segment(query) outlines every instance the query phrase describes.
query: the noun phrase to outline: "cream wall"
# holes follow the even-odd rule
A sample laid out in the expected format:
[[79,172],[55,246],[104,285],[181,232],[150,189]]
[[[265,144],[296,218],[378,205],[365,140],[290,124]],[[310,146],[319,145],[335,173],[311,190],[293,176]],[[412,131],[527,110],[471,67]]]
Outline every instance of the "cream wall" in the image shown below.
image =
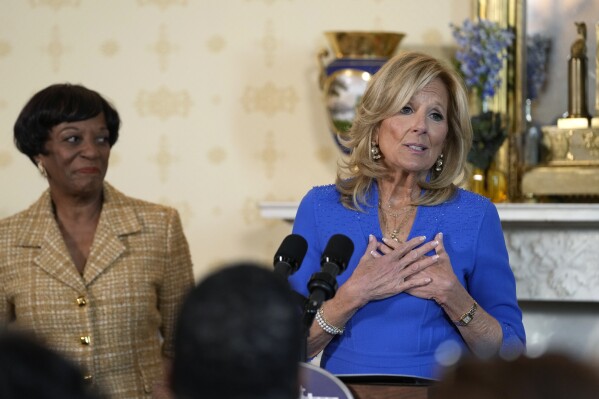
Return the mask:
[[290,225],[280,221],[266,221],[259,216],[257,202],[263,200],[299,200],[311,186],[333,182],[338,152],[328,131],[317,83],[316,53],[325,45],[323,30],[387,30],[407,33],[400,49],[421,49],[443,56],[453,44],[448,23],[460,23],[470,12],[470,0],[164,0],[0,0],[0,181],[1,193],[0,217],[8,216],[30,205],[47,185],[27,158],[14,148],[11,129],[20,109],[35,91],[55,82],[81,83],[104,94],[118,108],[123,121],[121,136],[112,153],[107,180],[129,195],[174,206],[180,210],[191,249],[197,278],[227,260],[253,258],[269,263],[282,239],[290,232]]

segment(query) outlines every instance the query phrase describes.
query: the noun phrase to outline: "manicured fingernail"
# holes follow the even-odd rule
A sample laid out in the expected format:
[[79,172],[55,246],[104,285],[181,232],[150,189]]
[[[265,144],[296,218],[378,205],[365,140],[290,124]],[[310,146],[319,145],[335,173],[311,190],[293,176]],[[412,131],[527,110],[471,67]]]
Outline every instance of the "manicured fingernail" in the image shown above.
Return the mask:
[[432,242],[433,246],[436,246],[434,247],[438,246],[439,242],[439,241],[436,240]]
[[420,241],[425,241],[426,240],[426,236],[422,236],[418,239],[420,239]]
[[433,280],[430,278],[426,278],[425,281],[427,283],[429,283]]
[[443,233],[441,232],[438,233],[439,238],[443,239],[441,238],[443,238]]
[[432,257],[436,262],[439,258],[439,255],[433,255]]
[[371,234],[369,234],[369,239],[368,237],[369,242],[372,242],[374,238],[375,237]]

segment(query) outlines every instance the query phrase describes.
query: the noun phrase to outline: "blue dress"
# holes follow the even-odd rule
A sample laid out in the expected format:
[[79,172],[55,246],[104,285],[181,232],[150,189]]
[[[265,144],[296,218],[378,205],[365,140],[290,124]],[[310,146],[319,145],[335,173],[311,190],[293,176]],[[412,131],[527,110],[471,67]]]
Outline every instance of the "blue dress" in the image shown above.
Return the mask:
[[[405,292],[386,299],[370,302],[356,312],[346,325],[344,334],[335,336],[324,350],[321,359],[321,366],[334,374],[377,374],[406,375],[433,379],[439,377],[440,365],[452,349],[468,350],[457,328],[435,301],[415,297]],[[460,188],[454,197],[439,206],[418,206],[413,226],[408,238],[423,235],[430,241],[439,231],[444,234],[444,245],[458,279],[482,308],[499,321],[503,331],[502,354],[522,353],[526,344],[521,312],[516,299],[515,279],[512,272],[497,210],[488,199]],[[364,212],[349,210],[340,203],[340,196],[334,185],[316,187],[309,191],[300,203],[293,227],[293,233],[303,236],[308,241],[308,251],[299,270],[289,278],[292,288],[304,295],[308,295],[307,284],[312,274],[320,270],[320,257],[330,237],[338,233],[346,235],[353,241],[355,249],[346,270],[336,278],[340,286],[349,278],[366,249],[370,233],[379,240],[383,239],[378,217],[378,190],[375,183],[367,197],[370,206],[363,206]]]

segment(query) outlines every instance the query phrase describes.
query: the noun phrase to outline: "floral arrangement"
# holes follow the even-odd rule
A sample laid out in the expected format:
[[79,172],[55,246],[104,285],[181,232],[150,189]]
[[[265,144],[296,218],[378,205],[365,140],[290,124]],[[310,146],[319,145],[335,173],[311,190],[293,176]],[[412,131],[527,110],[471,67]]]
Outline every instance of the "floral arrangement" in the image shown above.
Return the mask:
[[537,98],[546,80],[547,69],[547,64],[551,42],[550,39],[539,34],[535,34],[527,36],[527,60],[526,64],[527,86],[527,98],[533,100]]
[[488,169],[496,153],[507,136],[507,132],[500,115],[486,109],[486,100],[494,96],[497,89],[501,83],[500,72],[508,55],[507,50],[514,40],[514,34],[510,30],[501,28],[498,23],[483,19],[470,20],[466,19],[461,27],[450,24],[451,29],[458,46],[455,57],[460,71],[468,88],[476,94],[481,101],[483,112],[471,118],[473,133],[473,145],[468,157],[468,161],[477,167],[484,170]]
[[514,35],[510,30],[501,28],[498,23],[483,19],[470,20],[466,19],[461,27],[450,24],[453,36],[459,46],[455,56],[459,64],[459,68],[464,77],[466,85],[471,89],[476,90],[482,100],[492,97],[501,82],[499,74],[503,66],[503,62],[507,57],[507,48],[513,43]]

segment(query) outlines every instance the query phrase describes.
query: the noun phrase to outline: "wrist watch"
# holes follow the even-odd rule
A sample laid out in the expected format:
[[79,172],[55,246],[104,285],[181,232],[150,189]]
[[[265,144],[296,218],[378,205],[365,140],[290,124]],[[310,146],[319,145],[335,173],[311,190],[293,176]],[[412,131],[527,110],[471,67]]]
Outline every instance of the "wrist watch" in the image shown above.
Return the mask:
[[476,302],[475,301],[469,311],[463,314],[460,319],[454,322],[456,325],[461,326],[466,326],[473,320],[474,316],[475,313],[478,307]]

